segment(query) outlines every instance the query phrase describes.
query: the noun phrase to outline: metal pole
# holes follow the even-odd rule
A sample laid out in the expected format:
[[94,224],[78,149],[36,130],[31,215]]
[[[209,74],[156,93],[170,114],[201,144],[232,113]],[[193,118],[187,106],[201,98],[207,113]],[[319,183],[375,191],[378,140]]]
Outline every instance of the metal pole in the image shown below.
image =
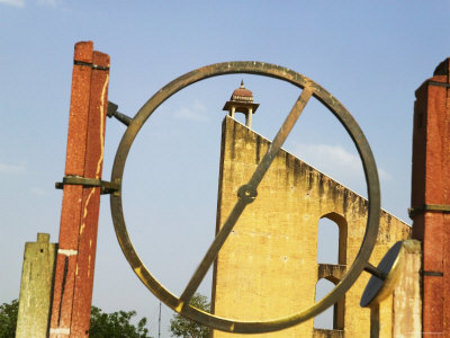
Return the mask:
[[161,301],[159,304],[159,313],[158,328],[158,337],[160,338],[161,336]]

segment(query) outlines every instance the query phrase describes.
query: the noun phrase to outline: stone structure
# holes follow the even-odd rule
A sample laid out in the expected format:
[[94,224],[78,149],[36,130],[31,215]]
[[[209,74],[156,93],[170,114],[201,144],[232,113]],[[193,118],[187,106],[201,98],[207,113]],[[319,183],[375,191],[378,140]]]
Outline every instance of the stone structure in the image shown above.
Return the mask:
[[[314,303],[317,282],[323,278],[338,284],[358,253],[364,235],[367,215],[367,201],[363,198],[285,151],[280,151],[258,188],[258,198],[245,209],[215,261],[213,277],[212,310],[216,315],[243,321],[272,320],[288,316],[308,308]],[[290,337],[393,337],[401,336],[450,337],[450,152],[450,57],[437,67],[432,78],[424,82],[416,92],[414,119],[411,215],[413,221],[412,240],[401,243],[405,251],[398,279],[385,287],[388,291],[373,304],[372,311],[359,307],[359,300],[370,275],[364,273],[334,307],[334,330],[315,330],[312,320],[286,330],[251,336]],[[65,175],[65,179],[83,179],[84,184],[65,182],[63,199],[59,243],[49,243],[49,234],[38,234],[38,242],[26,244],[20,296],[17,336],[88,337],[95,258],[100,187],[91,183],[101,180],[103,160],[105,124],[109,75],[109,55],[93,50],[93,42],[80,42],[75,45],[73,78]],[[252,117],[259,105],[253,102],[253,94],[242,83],[222,109],[230,112],[223,122],[216,232],[220,228],[236,202],[238,188],[247,183],[271,143],[251,130]],[[381,209],[380,229],[371,260],[375,266],[396,242],[410,238],[411,228],[406,224]],[[335,222],[339,230],[338,264],[317,264],[318,224],[323,217]],[[232,119],[236,111],[246,115],[246,127]],[[215,330],[213,337],[237,336]]]
[[[88,337],[94,274],[100,195],[100,186],[65,184],[63,190],[60,229],[55,272],[49,336],[53,338],[66,337]],[[75,45],[67,148],[65,172],[65,178],[84,178],[98,180],[102,178],[102,171],[104,148],[105,122],[106,116],[110,57],[106,54],[93,50],[93,42],[80,42]]]
[[20,298],[16,334],[16,338],[42,337],[46,337],[48,331],[51,294],[57,245],[54,243],[50,243],[50,234],[38,233],[36,242],[26,242],[25,249],[20,292]]
[[240,88],[235,89],[229,101],[228,100],[222,110],[229,111],[229,117],[235,118],[234,117],[235,112],[239,112],[244,114],[246,119],[246,126],[251,129],[252,120],[252,116],[256,111],[259,105],[259,104],[253,102],[253,94],[251,90],[246,89],[242,79]]
[[437,67],[432,78],[426,81],[417,89],[414,111],[412,184],[411,215],[413,222],[413,237],[422,241],[423,251],[423,327],[424,337],[450,337],[450,205],[450,101],[450,59],[448,58]]
[[[246,208],[221,250],[214,266],[212,300],[215,315],[242,320],[268,320],[288,316],[310,307],[314,303],[316,284],[322,277],[337,284],[352,263],[360,247],[366,225],[367,201],[363,198],[285,151],[280,151],[260,184],[256,200]],[[227,116],[223,122],[217,220],[217,231],[237,201],[237,189],[247,182],[267,150],[270,142],[233,119]],[[364,272],[341,301],[335,307],[334,330],[315,330],[311,320],[292,328],[276,332],[251,336],[256,337],[370,337],[370,310],[361,308],[359,304],[362,293],[370,275]],[[409,238],[411,229],[408,225],[384,211],[381,211],[380,229],[376,245],[371,257],[371,263],[376,265],[395,242]],[[323,217],[333,220],[339,228],[339,251],[338,264],[317,264],[318,222]],[[392,307],[380,308],[380,337],[387,337],[390,327]],[[216,331],[212,335],[217,338],[237,335]]]

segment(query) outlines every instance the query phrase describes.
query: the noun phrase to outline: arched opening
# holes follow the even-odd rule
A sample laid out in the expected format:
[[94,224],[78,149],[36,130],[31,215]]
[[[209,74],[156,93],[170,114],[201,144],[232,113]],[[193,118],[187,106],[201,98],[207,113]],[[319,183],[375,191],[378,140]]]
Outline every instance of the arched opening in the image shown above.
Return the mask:
[[[325,329],[330,330],[334,329],[334,306],[329,308],[314,318],[314,329]],[[316,302],[323,298],[327,294],[334,288],[334,284],[322,277],[316,284],[315,293],[315,302]]]
[[[315,291],[315,302],[321,299],[333,289],[345,273],[346,269],[347,233],[347,223],[344,217],[334,212],[323,215],[319,221],[318,228],[317,256],[318,268],[318,280]],[[342,299],[314,319],[314,328],[325,330],[344,330],[345,301],[343,297]]]
[[342,216],[336,213],[328,213],[319,219],[318,230],[317,257],[317,263],[323,264],[344,265],[346,264],[347,229],[347,222]]
[[[313,325],[314,329],[331,330],[344,330],[344,298],[314,318],[314,323]],[[335,287],[335,283],[325,278],[321,278],[316,284],[315,293],[315,302],[319,301],[331,291]]]
[[339,229],[338,225],[334,222],[327,218],[321,218],[318,225],[318,231],[317,254],[317,263],[326,264],[339,264]]

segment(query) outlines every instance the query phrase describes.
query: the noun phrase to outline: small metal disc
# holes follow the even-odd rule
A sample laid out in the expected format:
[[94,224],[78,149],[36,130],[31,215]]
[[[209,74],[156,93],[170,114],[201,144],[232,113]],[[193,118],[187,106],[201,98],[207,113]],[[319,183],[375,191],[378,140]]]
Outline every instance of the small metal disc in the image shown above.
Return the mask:
[[399,254],[402,247],[403,242],[399,241],[387,252],[377,267],[378,271],[387,276],[385,280],[382,279],[374,275],[371,277],[365,289],[361,298],[360,307],[369,307],[373,301],[380,293],[387,284],[395,277],[392,272],[394,267],[399,259]]

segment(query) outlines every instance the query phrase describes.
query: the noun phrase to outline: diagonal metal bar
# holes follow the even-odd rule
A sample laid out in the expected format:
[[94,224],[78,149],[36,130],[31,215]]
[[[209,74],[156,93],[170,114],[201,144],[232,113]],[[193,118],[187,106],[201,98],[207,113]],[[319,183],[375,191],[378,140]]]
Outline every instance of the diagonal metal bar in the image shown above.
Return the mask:
[[185,289],[180,298],[180,302],[177,310],[181,310],[184,306],[188,305],[190,300],[196,291],[211,265],[216,258],[219,251],[245,208],[247,204],[251,203],[256,195],[256,189],[263,178],[281,147],[295,124],[313,93],[313,88],[305,87],[274,139],[264,157],[253,174],[247,185],[240,187],[244,194],[239,194],[239,199],[221,229],[212,243],[203,259]]
[[217,235],[197,269],[180,298],[180,310],[183,306],[187,305],[203,279],[225,241],[245,208],[247,203],[242,199],[239,199],[223,226]]
[[270,145],[268,150],[261,162],[256,169],[249,182],[248,185],[252,186],[256,188],[258,186],[275,157],[284,143],[286,139],[302,112],[310,98],[313,92],[312,88],[306,87],[302,92],[278,132],[274,139]]

